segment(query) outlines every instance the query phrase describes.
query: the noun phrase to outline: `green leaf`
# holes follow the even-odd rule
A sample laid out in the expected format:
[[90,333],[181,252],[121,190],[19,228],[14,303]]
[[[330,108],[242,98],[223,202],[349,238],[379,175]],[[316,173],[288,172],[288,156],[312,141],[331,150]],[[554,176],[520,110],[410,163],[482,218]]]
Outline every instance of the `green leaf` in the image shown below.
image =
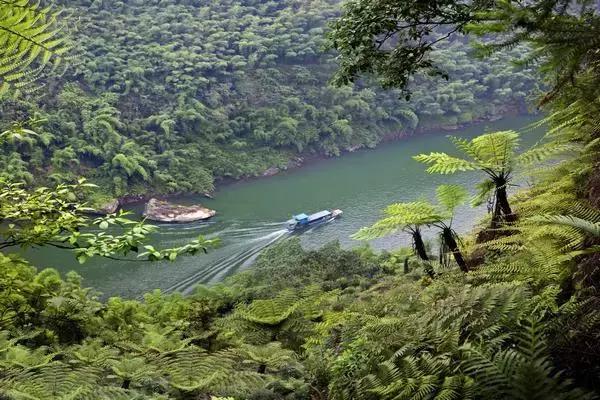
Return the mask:
[[412,157],[418,161],[430,165],[430,166],[427,170],[428,173],[451,174],[461,171],[469,171],[476,170],[480,167],[477,163],[451,156],[445,153],[433,152],[429,154],[423,154]]
[[447,211],[452,214],[457,206],[464,204],[468,196],[467,190],[463,187],[458,185],[440,185],[436,190],[438,202],[444,207],[445,211]]

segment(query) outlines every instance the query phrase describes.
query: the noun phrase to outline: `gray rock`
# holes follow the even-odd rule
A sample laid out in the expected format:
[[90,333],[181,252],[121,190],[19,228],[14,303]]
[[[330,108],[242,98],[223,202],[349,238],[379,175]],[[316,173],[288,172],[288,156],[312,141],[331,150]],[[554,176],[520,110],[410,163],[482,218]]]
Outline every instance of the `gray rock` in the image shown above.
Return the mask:
[[144,212],[144,216],[150,220],[160,222],[170,222],[181,223],[199,221],[208,219],[214,216],[216,212],[200,205],[186,206],[178,205],[152,198],[146,204]]
[[120,204],[119,200],[117,199],[113,199],[94,210],[94,214],[98,214],[102,215],[113,214],[117,212],[119,208]]
[[280,171],[280,169],[276,167],[271,167],[264,171],[263,176],[273,176],[279,173]]
[[351,146],[347,148],[347,151],[350,152],[354,152],[362,148],[363,146],[362,144],[358,144],[358,145]]

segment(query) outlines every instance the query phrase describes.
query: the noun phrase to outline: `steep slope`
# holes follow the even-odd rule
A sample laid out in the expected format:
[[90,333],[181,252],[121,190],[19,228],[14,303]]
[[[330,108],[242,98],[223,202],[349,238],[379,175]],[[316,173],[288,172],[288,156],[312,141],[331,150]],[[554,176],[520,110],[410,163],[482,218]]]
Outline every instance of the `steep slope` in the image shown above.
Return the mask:
[[63,1],[64,7],[78,27],[79,49],[72,68],[63,76],[49,82],[50,95],[1,105],[4,123],[35,115],[48,121],[35,128],[43,135],[29,144],[5,144],[6,154],[0,157],[0,167],[15,177],[45,183],[69,181],[83,174],[118,196],[130,193],[190,191],[211,191],[214,178],[256,176],[271,167],[285,168],[292,156],[306,152],[338,156],[343,150],[375,146],[384,136],[406,134],[434,126],[455,126],[479,119],[493,118],[509,110],[524,108],[524,99],[538,87],[531,70],[516,72],[509,65],[510,54],[502,54],[481,62],[469,56],[470,46],[458,40],[436,54],[450,73],[450,82],[424,77],[416,78],[411,103],[401,100],[398,92],[386,92],[359,84],[354,87],[332,87],[328,82],[336,66],[333,53],[326,51],[325,24],[340,12],[339,0],[310,0],[258,1],[254,0],[194,1]]

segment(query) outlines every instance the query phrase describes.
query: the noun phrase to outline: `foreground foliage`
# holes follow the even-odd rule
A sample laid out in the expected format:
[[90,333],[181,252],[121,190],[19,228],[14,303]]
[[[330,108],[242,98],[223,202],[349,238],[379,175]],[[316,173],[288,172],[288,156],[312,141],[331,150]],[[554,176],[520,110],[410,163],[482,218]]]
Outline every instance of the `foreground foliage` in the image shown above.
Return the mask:
[[0,250],[10,248],[28,248],[42,246],[50,246],[73,251],[79,262],[83,264],[88,259],[95,256],[115,258],[115,255],[127,256],[137,252],[138,256],[152,261],[164,259],[175,260],[179,255],[195,254],[217,244],[217,239],[208,240],[201,236],[186,245],[177,248],[157,250],[149,242],[148,236],[157,230],[156,226],[127,218],[127,213],[122,211],[118,213],[95,218],[88,216],[93,210],[84,206],[80,199],[87,189],[97,187],[81,179],[74,185],[60,185],[53,190],[43,187],[32,190],[23,189],[23,184],[12,183],[0,178]]
[[58,399],[63,398],[196,398],[208,395],[232,396],[241,399],[291,399],[328,398],[336,399],[447,398],[583,399],[592,397],[574,386],[552,357],[556,334],[566,328],[553,315],[568,314],[570,306],[556,303],[561,280],[556,274],[542,287],[506,272],[509,260],[496,260],[466,275],[458,270],[447,270],[430,281],[421,263],[411,260],[412,272],[403,274],[403,257],[390,254],[377,255],[366,250],[346,251],[333,244],[317,251],[304,251],[297,239],[277,244],[262,255],[253,269],[237,275],[215,288],[199,287],[192,296],[165,295],[157,291],[145,295],[143,302],[113,298],[101,303],[90,289],[82,289],[77,275],[72,273],[63,281],[54,270],[37,271],[18,258],[2,256],[0,281],[2,304],[0,351],[1,393],[8,398]]

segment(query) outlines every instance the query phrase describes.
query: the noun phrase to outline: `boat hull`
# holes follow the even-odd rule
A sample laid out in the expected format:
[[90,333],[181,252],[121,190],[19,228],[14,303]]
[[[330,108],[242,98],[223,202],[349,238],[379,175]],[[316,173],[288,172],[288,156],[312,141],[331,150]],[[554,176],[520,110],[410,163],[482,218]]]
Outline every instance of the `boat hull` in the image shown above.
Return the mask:
[[313,227],[327,223],[332,221],[338,218],[343,214],[341,210],[336,209],[329,212],[321,217],[308,221],[304,223],[295,223],[292,225],[288,224],[287,227],[288,231],[293,232],[303,231]]

